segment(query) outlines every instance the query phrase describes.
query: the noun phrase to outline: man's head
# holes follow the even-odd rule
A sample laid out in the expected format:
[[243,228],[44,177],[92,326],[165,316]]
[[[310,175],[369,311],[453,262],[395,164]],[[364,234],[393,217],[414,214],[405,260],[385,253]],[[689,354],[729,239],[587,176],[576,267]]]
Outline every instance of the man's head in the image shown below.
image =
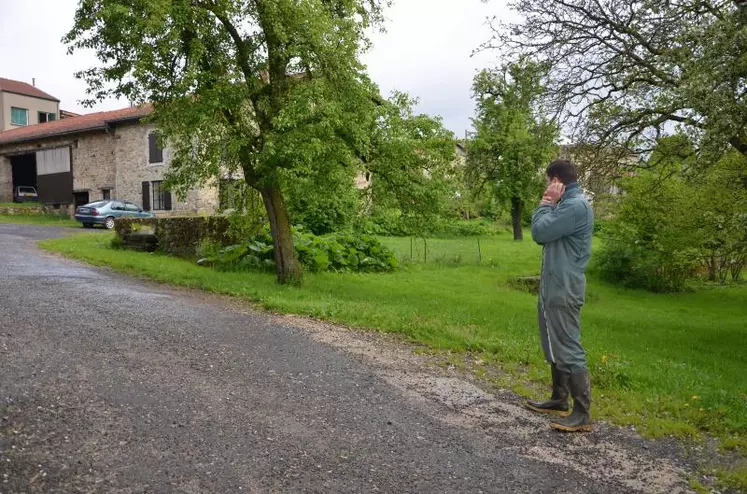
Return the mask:
[[548,181],[552,182],[556,179],[565,185],[573,183],[578,180],[578,172],[576,167],[571,161],[563,159],[558,159],[551,162],[546,171]]

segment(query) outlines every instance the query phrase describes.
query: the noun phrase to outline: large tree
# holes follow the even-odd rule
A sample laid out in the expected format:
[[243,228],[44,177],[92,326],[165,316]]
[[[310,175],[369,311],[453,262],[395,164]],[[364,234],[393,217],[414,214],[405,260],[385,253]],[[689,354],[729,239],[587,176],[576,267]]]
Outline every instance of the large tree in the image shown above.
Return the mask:
[[356,167],[370,154],[371,138],[382,102],[359,61],[359,54],[369,45],[364,32],[381,21],[382,0],[81,0],[75,16],[75,24],[65,39],[71,50],[90,49],[96,52],[100,65],[78,74],[88,82],[91,102],[112,96],[154,105],[153,119],[163,140],[174,149],[170,181],[177,193],[235,171],[241,171],[247,184],[261,193],[273,235],[279,282],[298,282],[302,275],[293,247],[289,217],[282,191],[282,174],[324,167]]
[[602,148],[619,150],[622,156],[634,151],[645,159],[660,137],[676,131],[687,132],[697,145],[695,149],[707,149],[721,155],[730,147],[747,156],[747,2],[739,0],[516,0],[510,4],[522,17],[517,23],[493,23],[495,37],[484,47],[499,49],[505,57],[529,55],[551,66],[547,98],[557,112],[568,117],[578,141],[590,142]]
[[523,239],[522,218],[526,205],[537,199],[537,194],[541,191],[543,175],[541,171],[556,150],[557,126],[544,116],[537,102],[544,92],[543,82],[545,70],[543,66],[524,58],[496,70],[484,70],[475,77],[473,91],[476,101],[476,116],[473,120],[474,136],[467,144],[467,177],[475,190],[482,190],[485,185],[496,199],[510,208],[515,241]]

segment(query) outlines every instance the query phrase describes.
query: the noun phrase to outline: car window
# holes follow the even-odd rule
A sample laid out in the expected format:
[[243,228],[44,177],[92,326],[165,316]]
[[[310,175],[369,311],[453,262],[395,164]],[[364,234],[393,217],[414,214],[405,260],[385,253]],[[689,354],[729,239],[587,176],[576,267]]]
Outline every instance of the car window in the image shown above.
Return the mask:
[[22,193],[36,193],[36,190],[32,187],[19,187],[18,190]]
[[111,209],[113,210],[120,211],[124,211],[125,209],[124,204],[120,202],[113,201],[111,204]]
[[125,207],[127,211],[138,212],[140,211],[140,209],[137,205],[130,203],[125,203]]

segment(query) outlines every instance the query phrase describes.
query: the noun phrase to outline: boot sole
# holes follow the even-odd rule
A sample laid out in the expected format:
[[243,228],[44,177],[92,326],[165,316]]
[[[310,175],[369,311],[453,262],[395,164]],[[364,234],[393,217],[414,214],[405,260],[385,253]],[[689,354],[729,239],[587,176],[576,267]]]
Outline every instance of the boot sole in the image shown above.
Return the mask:
[[556,415],[562,417],[567,417],[571,412],[567,411],[548,409],[543,409],[534,407],[527,403],[525,403],[525,407],[530,410],[537,413],[545,414],[549,414]]
[[551,427],[557,430],[565,432],[592,432],[592,425],[588,424],[580,426],[572,427],[561,425],[562,424],[550,423]]

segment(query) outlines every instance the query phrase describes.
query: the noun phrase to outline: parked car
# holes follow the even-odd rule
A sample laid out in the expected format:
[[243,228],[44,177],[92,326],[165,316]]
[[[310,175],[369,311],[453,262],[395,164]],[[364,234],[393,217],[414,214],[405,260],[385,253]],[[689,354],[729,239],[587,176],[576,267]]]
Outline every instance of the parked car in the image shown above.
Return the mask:
[[83,227],[87,228],[91,228],[95,225],[102,225],[108,229],[113,229],[116,218],[126,217],[135,218],[147,218],[156,216],[152,212],[143,210],[140,206],[130,202],[114,200],[104,200],[87,204],[77,208],[75,215],[75,219],[82,223]]
[[14,202],[20,203],[23,202],[34,202],[38,201],[38,194],[36,188],[31,186],[17,186],[14,190]]

